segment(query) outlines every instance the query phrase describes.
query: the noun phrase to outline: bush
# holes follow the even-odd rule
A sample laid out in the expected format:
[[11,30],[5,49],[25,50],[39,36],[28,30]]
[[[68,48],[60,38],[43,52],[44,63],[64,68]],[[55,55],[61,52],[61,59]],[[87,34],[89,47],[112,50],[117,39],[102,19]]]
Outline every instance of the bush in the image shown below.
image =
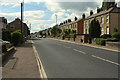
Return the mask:
[[74,34],[69,34],[70,38],[74,38]]
[[17,46],[20,42],[21,44],[23,40],[23,36],[21,32],[19,31],[21,30],[17,30],[13,32],[12,32],[11,36],[11,40],[14,46]]
[[11,41],[11,35],[9,31],[2,31],[2,40],[7,41]]
[[100,37],[106,39],[108,38],[111,38],[111,35],[110,35],[105,34]]
[[117,39],[120,40],[120,32],[114,32],[112,35],[112,37]]
[[96,44],[105,46],[105,43],[106,39],[102,38],[97,39],[95,40]]

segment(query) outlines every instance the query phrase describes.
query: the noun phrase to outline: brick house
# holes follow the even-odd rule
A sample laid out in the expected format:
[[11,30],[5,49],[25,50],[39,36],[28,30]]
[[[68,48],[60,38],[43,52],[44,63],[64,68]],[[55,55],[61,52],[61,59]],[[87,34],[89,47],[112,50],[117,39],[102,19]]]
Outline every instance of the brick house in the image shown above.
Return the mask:
[[65,21],[61,24],[59,26],[62,30],[65,29],[70,29],[72,32],[74,30],[76,34],[83,34],[84,23],[85,15],[86,14],[83,14],[81,19],[77,19],[79,20],[75,19],[76,20],[72,21],[69,19]]
[[[21,20],[18,18],[15,19],[15,20],[9,23],[8,24],[7,28],[5,29],[11,32],[18,30],[21,30]],[[26,37],[29,35],[30,31],[27,25],[25,24],[27,23],[22,23],[23,27],[22,28],[23,35]]]
[[106,34],[112,34],[114,28],[115,28],[119,29],[117,30],[120,31],[120,22],[119,24],[120,18],[120,8],[118,7],[112,7],[108,9],[103,11],[99,11],[99,9],[97,9],[97,13],[95,14],[94,15],[92,11],[90,11],[90,16],[87,17],[84,22],[84,34],[89,34],[89,26],[90,22],[94,19],[97,19],[99,21],[101,29],[101,35]]

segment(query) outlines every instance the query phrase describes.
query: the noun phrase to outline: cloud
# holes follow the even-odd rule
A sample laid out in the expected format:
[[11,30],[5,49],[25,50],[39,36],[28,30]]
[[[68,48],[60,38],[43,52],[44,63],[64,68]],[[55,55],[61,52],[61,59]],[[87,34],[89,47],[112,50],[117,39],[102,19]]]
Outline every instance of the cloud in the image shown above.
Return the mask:
[[[35,27],[30,30],[33,30],[34,32],[40,30],[40,29],[38,29],[38,26],[36,27],[36,25],[40,24],[41,23],[44,24],[47,21],[48,22],[52,20],[37,20],[37,19],[43,18],[45,15],[44,15],[44,11],[25,11],[24,14],[25,17],[24,17],[24,22],[27,23],[27,25],[29,26],[30,23]],[[20,18],[20,15],[21,13],[20,12],[15,12],[15,13],[0,13],[1,17],[6,17],[8,21],[8,23],[14,20],[15,18],[17,18],[17,17]],[[35,29],[36,28],[36,29]]]
[[[24,14],[25,17],[24,18],[25,20],[29,20],[38,19],[44,17],[44,11],[25,11]],[[17,12],[13,13],[0,13],[0,14],[2,17],[6,17],[8,21],[9,22],[13,20],[18,17],[20,18],[21,13],[20,12]]]

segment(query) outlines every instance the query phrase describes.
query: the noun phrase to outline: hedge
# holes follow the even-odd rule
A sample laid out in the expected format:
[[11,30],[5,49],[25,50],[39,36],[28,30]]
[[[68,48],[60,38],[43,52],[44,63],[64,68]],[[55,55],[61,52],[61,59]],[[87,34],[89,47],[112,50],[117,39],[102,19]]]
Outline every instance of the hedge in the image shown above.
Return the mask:
[[74,38],[74,35],[76,34],[69,34],[70,38]]
[[98,38],[100,39],[95,39],[96,44],[105,46],[105,43],[106,39],[102,38]]
[[107,38],[106,41],[118,42],[117,41],[119,40],[115,38]]
[[97,38],[99,39],[95,39],[96,44],[100,45],[104,45],[105,46],[106,41],[118,42],[117,41],[119,40],[115,38],[106,38],[108,39],[101,38]]
[[117,39],[120,40],[120,32],[114,32],[112,35],[112,37]]

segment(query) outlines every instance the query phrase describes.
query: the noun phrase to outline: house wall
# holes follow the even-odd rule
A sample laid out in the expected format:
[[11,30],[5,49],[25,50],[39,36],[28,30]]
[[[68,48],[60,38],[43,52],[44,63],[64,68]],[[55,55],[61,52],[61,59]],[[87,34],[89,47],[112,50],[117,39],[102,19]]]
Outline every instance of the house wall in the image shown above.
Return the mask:
[[83,34],[84,30],[84,19],[82,19],[78,21],[78,25],[77,32],[79,34]]
[[[17,19],[16,20],[8,24],[8,26],[6,30],[10,31],[11,32],[18,30],[21,30],[21,21]],[[28,29],[27,25],[23,24],[22,31],[25,37],[27,37],[28,33]]]
[[[101,29],[103,26],[104,30],[104,33],[102,34],[107,34],[107,25],[109,28],[109,22],[105,21],[107,20],[107,16],[111,17],[109,15],[109,13],[107,14],[102,15],[92,18],[88,19],[84,21],[84,34],[86,34],[86,28],[87,30],[87,34],[89,34],[89,25],[94,18],[98,20],[100,24]],[[103,24],[102,21],[102,16],[104,19]],[[86,23],[87,21],[87,25],[86,27]]]
[[110,13],[110,34],[112,34],[115,27],[116,28],[117,28],[119,32],[120,30],[120,13]]

